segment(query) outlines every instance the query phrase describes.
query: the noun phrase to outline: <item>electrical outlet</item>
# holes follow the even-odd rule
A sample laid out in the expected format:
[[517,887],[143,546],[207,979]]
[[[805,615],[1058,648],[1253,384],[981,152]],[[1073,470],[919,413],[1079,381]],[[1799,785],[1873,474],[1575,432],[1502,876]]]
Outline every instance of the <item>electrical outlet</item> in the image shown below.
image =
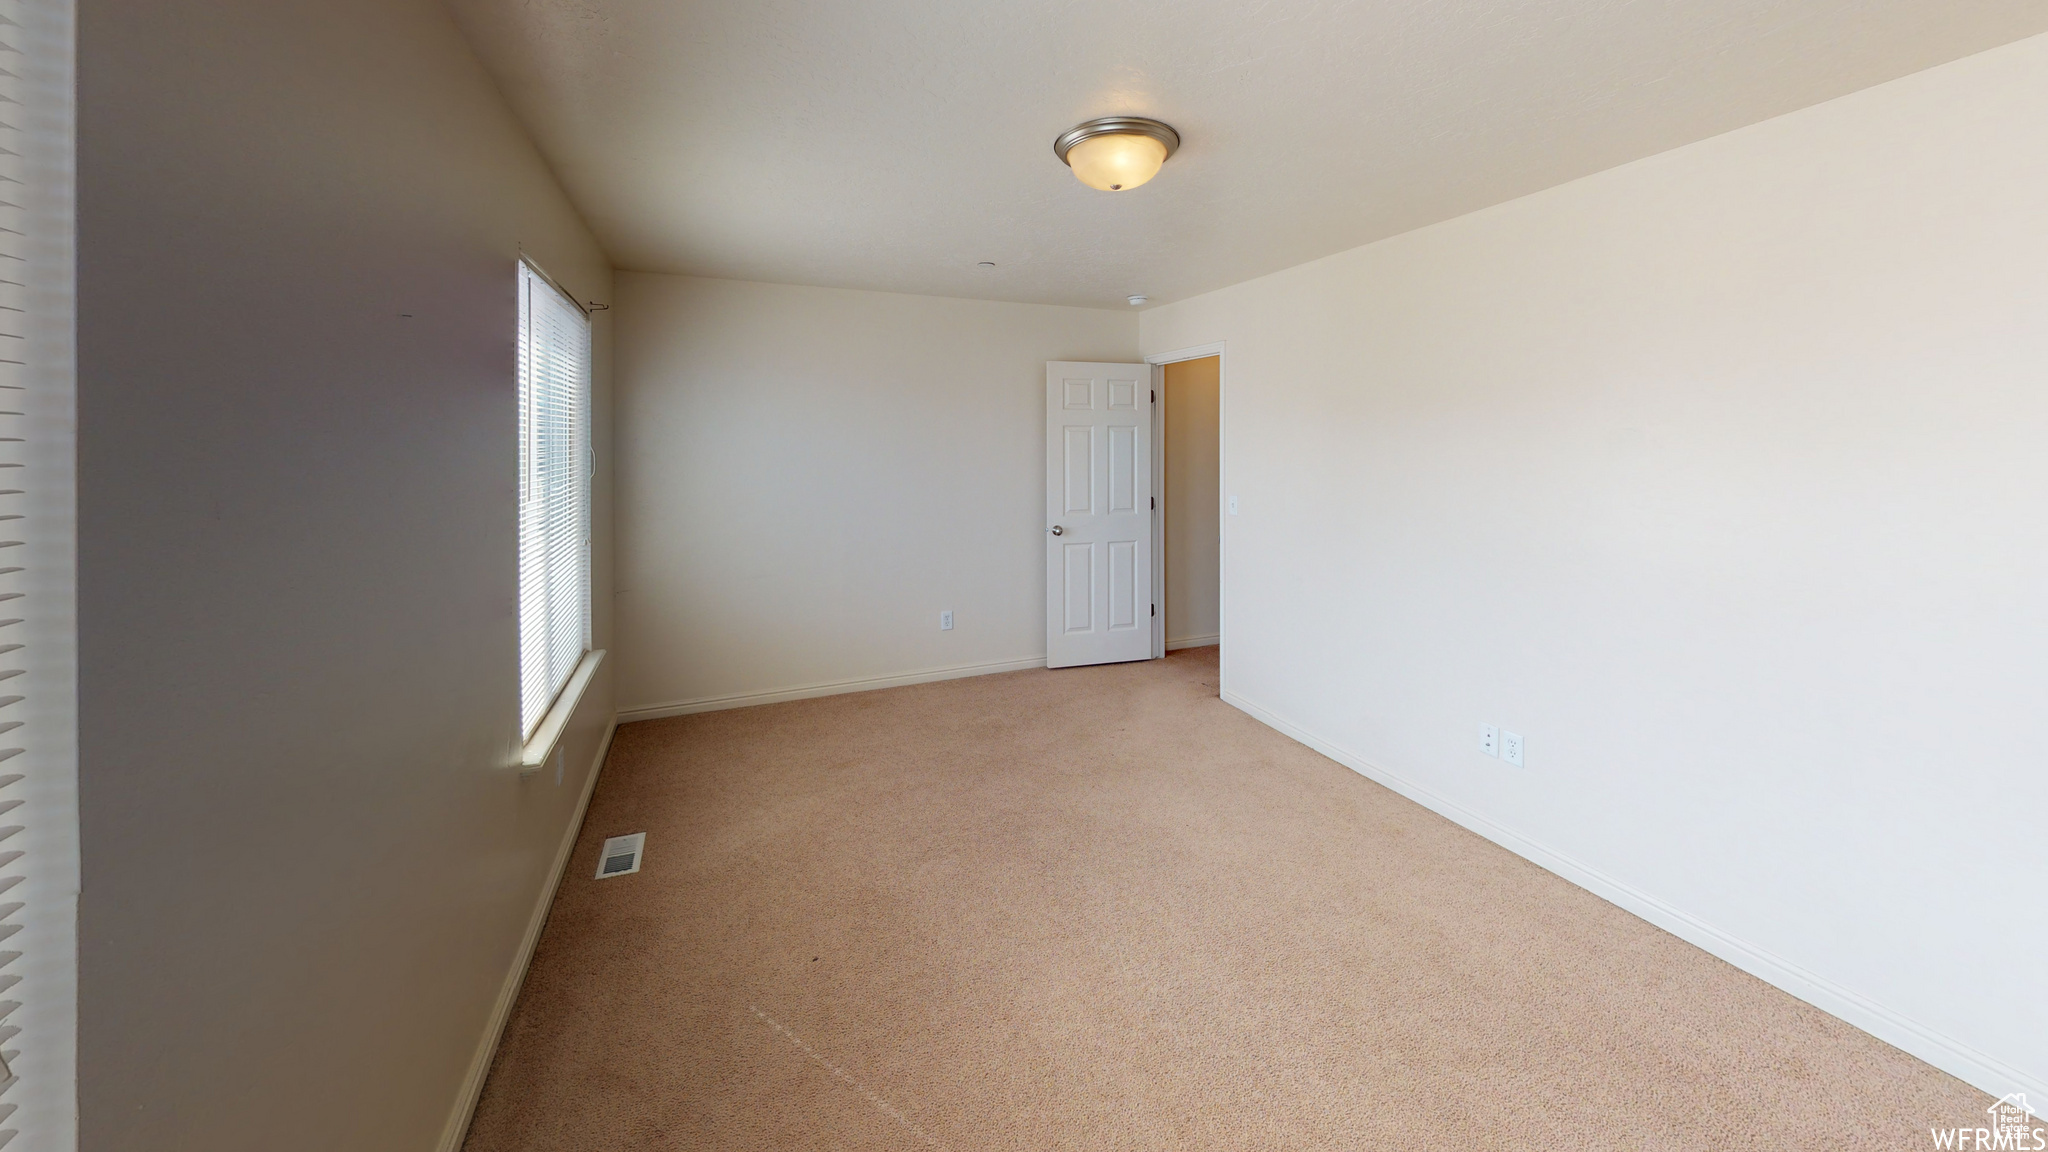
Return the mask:
[[954,615],[952,610],[945,610],[940,613],[940,626],[941,630],[952,630],[954,626]]
[[1489,757],[1499,757],[1499,731],[1496,725],[1483,725],[1480,731],[1480,750]]
[[1514,766],[1521,767],[1524,761],[1524,744],[1522,735],[1511,732],[1502,732],[1501,737],[1501,760]]

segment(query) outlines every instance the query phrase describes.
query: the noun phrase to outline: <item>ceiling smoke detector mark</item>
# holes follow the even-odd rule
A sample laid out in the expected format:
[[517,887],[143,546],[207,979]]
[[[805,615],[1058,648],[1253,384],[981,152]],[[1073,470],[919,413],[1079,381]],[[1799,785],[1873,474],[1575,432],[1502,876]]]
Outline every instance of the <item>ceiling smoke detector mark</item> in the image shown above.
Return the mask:
[[992,261],[980,261],[976,267],[980,270],[988,271],[997,269],[997,264]]
[[1128,304],[1132,306],[1141,306],[1149,301],[1149,297],[1144,294],[1133,294],[1127,297]]
[[596,879],[602,879],[640,872],[646,836],[645,832],[607,838],[601,849]]

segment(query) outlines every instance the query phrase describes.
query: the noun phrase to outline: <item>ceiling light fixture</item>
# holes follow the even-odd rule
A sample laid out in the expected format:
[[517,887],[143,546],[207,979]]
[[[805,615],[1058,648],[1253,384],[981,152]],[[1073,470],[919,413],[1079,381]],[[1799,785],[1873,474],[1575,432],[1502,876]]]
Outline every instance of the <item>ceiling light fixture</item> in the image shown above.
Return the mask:
[[1182,143],[1176,130],[1163,122],[1143,117],[1113,116],[1089,120],[1060,135],[1054,142],[1054,151],[1082,183],[1099,190],[1117,191],[1133,189],[1149,181]]

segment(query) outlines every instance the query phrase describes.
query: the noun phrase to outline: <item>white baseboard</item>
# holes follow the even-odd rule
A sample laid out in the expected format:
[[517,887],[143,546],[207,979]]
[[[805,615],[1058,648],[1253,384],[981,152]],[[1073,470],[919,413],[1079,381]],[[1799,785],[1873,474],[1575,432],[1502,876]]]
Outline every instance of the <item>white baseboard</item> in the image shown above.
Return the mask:
[[1221,699],[1300,743],[1768,983],[1996,1097],[2023,1090],[2034,1099],[2048,1098],[2048,1080],[2018,1069],[1721,930],[1562,853],[1550,849],[1305,730],[1228,689]]
[[1177,639],[1168,639],[1165,644],[1166,650],[1170,652],[1182,649],[1214,645],[1220,643],[1220,633],[1201,636],[1194,636]]
[[608,727],[589,772],[574,815],[562,839],[547,882],[536,905],[512,965],[504,981],[438,1147],[438,1152],[461,1152],[482,1091],[558,889],[580,833],[599,776],[619,722],[616,716]]
[[622,709],[618,718],[623,723],[810,698],[1035,668],[1046,667],[1046,656],[1042,655],[1002,661],[956,665],[900,674],[839,680],[781,689],[703,698]]

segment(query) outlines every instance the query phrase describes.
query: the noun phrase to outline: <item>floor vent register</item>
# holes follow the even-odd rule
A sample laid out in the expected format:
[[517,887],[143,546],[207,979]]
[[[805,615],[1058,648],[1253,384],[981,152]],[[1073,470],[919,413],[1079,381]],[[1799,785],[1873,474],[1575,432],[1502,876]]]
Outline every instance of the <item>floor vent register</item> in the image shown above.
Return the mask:
[[630,874],[640,871],[646,836],[644,832],[607,838],[603,843],[596,878],[601,879]]

